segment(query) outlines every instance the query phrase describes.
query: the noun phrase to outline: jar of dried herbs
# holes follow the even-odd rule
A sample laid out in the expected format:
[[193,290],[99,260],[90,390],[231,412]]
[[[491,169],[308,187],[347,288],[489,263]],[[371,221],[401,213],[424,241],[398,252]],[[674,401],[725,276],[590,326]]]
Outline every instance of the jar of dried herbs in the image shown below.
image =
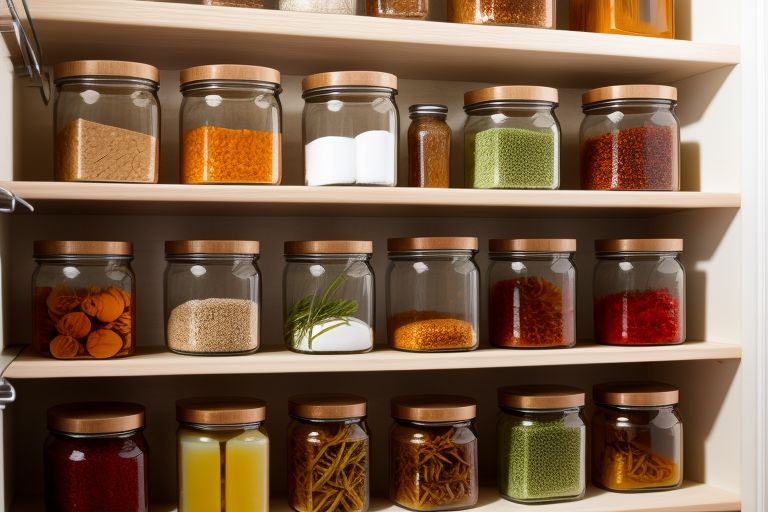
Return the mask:
[[369,433],[366,417],[367,402],[364,398],[345,394],[311,395],[292,396],[289,401],[289,412],[291,419],[288,429],[288,501],[292,509],[298,512],[331,512],[341,510],[352,512],[363,512],[369,509]]
[[429,0],[366,0],[366,13],[369,16],[423,20],[427,18],[429,14]]
[[495,25],[507,25],[555,29],[556,11],[556,0],[448,0],[448,21],[456,23],[484,24]]
[[446,121],[448,110],[447,105],[431,104],[416,104],[409,108],[411,123],[408,132],[409,175],[409,186],[414,187],[437,188],[449,188],[450,182],[451,130]]
[[393,398],[391,408],[394,424],[390,431],[390,499],[399,506],[415,511],[452,510],[474,507],[478,499],[478,457],[477,434],[475,429],[476,403],[473,399],[460,396],[440,395],[416,395]]
[[586,485],[586,428],[582,415],[586,394],[580,389],[561,386],[519,386],[498,389],[498,403],[501,410],[497,422],[498,452],[498,484],[501,495],[510,500],[522,503],[541,503],[578,500],[584,496]]
[[622,492],[635,492],[669,490],[681,487],[683,471],[683,424],[678,408],[679,392],[677,388],[668,384],[653,382],[617,382],[595,385],[593,395],[596,406],[592,420],[592,483],[607,490]]

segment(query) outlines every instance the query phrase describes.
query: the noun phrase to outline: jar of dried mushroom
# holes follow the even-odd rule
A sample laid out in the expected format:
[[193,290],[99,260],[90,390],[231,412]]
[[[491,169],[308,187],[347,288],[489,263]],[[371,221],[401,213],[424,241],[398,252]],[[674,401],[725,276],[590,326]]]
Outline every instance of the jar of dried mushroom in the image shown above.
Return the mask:
[[429,14],[429,0],[366,0],[366,12],[369,16],[410,19],[423,20],[427,18]]
[[77,359],[122,357],[133,353],[135,344],[135,276],[130,264],[133,258],[133,247],[130,242],[72,241],[35,241],[33,250],[37,266],[32,278],[33,346],[39,354],[60,359]]
[[175,352],[194,355],[216,355],[252,353],[259,348],[260,330],[260,273],[257,263],[259,255],[259,242],[240,240],[186,240],[166,242],[165,300],[166,342],[169,349]]
[[180,89],[183,95],[180,113],[181,146],[180,150],[181,182],[188,184],[225,183],[280,184],[281,179],[281,132],[280,73],[274,69],[256,66],[236,65],[210,65],[189,68],[182,71]]
[[478,459],[477,434],[475,429],[476,403],[473,399],[459,396],[441,395],[417,395],[399,397],[392,399],[391,408],[394,424],[390,431],[390,499],[399,506],[416,511],[450,510],[470,508],[476,504],[478,499]]
[[158,180],[159,159],[160,109],[157,94],[159,78],[159,70],[151,65],[131,62],[87,60],[66,62],[55,65],[54,82],[56,86],[56,97],[54,106],[55,168],[55,179],[59,181],[154,183]]
[[556,11],[556,0],[448,0],[448,21],[458,23],[497,25],[507,25],[555,29]]
[[409,108],[411,123],[408,132],[409,177],[409,186],[414,187],[441,188],[448,188],[450,184],[451,129],[446,122],[448,110],[447,105],[431,104],[416,104]]
[[344,394],[312,394],[292,397],[289,401],[289,412],[291,419],[288,429],[288,501],[292,509],[298,512],[329,512],[341,510],[352,512],[363,512],[369,509],[369,433],[366,417],[367,401],[362,397]]
[[342,14],[353,15],[357,13],[357,0],[279,0],[279,9],[289,11],[310,12],[332,14]]
[[596,407],[592,419],[592,483],[609,491],[634,492],[668,490],[680,487],[683,473],[683,424],[677,407],[679,393],[677,388],[668,384],[653,382],[618,382],[595,385],[593,395]]
[[439,352],[475,350],[478,345],[479,321],[479,271],[473,259],[479,245],[475,237],[415,237],[388,239],[389,263],[387,274],[387,323],[389,344],[395,349],[419,352]]

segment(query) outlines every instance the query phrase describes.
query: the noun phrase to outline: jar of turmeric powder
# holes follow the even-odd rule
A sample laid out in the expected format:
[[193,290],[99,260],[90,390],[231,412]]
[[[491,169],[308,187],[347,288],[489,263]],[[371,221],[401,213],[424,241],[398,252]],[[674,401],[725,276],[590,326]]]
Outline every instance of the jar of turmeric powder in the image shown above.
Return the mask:
[[183,97],[180,114],[180,150],[181,182],[187,184],[279,184],[281,180],[281,125],[282,109],[279,97],[281,91],[279,70],[264,67],[241,65],[209,65],[185,69],[181,73],[181,90]]

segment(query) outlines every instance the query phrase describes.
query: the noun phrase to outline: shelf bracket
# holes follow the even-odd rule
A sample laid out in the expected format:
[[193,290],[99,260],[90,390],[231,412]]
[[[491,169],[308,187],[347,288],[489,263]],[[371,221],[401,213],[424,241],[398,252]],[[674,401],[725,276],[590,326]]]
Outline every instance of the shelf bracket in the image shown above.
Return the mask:
[[8,379],[4,377],[6,370],[10,365],[19,355],[25,347],[24,345],[16,345],[4,349],[0,355],[0,410],[3,410],[7,406],[14,402],[16,398],[16,393],[15,389]]
[[34,208],[31,204],[7,189],[0,187],[0,196],[2,196],[0,200],[7,202],[7,206],[0,206],[0,213],[13,213],[16,211],[17,205],[21,205],[27,208],[30,212],[34,212]]
[[[27,0],[6,0],[6,9],[1,9],[2,5],[0,3],[0,32],[6,40],[8,48],[11,53],[11,58],[19,76],[30,78],[31,86],[39,88],[43,102],[48,106],[51,96],[51,86],[49,73],[43,69],[42,58],[42,51],[37,32],[27,4]],[[16,3],[21,3],[18,9]]]

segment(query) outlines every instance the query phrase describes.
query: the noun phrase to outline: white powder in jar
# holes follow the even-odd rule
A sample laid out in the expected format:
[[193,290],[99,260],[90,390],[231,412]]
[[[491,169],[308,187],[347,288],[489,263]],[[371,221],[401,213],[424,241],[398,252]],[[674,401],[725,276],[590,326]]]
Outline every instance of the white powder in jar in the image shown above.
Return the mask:
[[355,154],[355,139],[350,137],[326,136],[314,140],[305,146],[305,184],[311,186],[352,184],[356,183]]
[[356,14],[357,0],[280,0],[279,5],[280,10],[326,13],[337,14]]
[[372,130],[361,133],[355,138],[356,156],[357,184],[382,185],[392,186],[395,182],[396,171],[395,154],[395,137],[391,132],[383,130]]
[[[354,317],[345,317],[317,324],[313,326],[311,330],[312,334],[318,333],[329,327],[336,326],[313,339],[311,349],[309,345],[309,334],[299,339],[293,339],[293,349],[302,352],[323,352],[328,353],[351,352],[363,352],[373,348],[373,330],[368,324]],[[349,324],[341,323],[345,321]]]

